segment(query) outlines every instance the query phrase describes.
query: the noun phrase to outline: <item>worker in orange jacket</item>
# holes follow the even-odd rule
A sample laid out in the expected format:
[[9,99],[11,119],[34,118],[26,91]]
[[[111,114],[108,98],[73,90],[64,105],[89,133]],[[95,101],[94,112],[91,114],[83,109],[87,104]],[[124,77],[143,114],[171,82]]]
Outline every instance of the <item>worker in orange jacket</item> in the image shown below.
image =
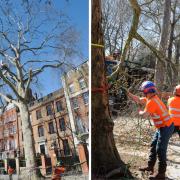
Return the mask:
[[[167,104],[169,109],[169,113],[171,118],[174,123],[175,129],[174,128],[174,133],[178,133],[180,138],[180,85],[177,85],[174,89],[173,93],[171,92],[160,92],[161,97],[168,100],[168,103]],[[172,96],[174,97],[171,97]]]
[[169,98],[168,101],[169,113],[171,118],[174,123],[175,129],[175,133],[176,131],[179,135],[180,138],[180,85],[177,85],[174,90],[173,95],[174,93],[174,97]]
[[14,170],[9,164],[8,170],[9,180],[12,180],[12,176],[14,172]]
[[[149,116],[153,119],[154,124],[157,129],[154,135],[151,145],[150,153],[148,162],[148,166],[138,169],[141,171],[148,171],[151,173],[149,177],[149,179],[165,179],[165,174],[167,165],[166,160],[167,149],[169,140],[174,130],[174,125],[168,113],[168,111],[165,105],[159,98],[157,95],[157,90],[153,82],[149,81],[144,81],[141,86],[140,89],[144,94],[145,97],[141,98],[132,94],[132,93],[128,92],[128,96],[132,98],[134,101],[140,104],[144,104],[145,106],[144,110],[143,111],[139,111],[139,115],[141,115],[145,117]],[[157,156],[159,161],[158,166],[158,172],[154,174],[154,168],[157,158]]]
[[54,169],[53,175],[51,179],[52,180],[61,180],[61,177],[63,173],[64,173],[66,169],[62,161],[59,161],[56,165],[56,167]]

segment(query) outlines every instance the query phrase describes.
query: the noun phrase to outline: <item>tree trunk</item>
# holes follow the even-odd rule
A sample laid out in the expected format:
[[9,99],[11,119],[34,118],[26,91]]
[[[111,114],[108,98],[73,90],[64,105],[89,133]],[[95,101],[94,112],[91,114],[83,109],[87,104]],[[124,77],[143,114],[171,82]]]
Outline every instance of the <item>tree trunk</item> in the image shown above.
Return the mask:
[[[38,180],[37,171],[35,168],[38,166],[36,166],[35,151],[35,143],[33,137],[32,128],[30,120],[30,116],[29,112],[28,107],[27,105],[21,102],[19,108],[20,112],[20,116],[22,123],[22,129],[24,140],[25,160],[26,158],[26,167],[30,173],[31,175],[31,180]],[[26,175],[29,176],[29,174]]]
[[179,82],[180,84],[180,37],[179,39],[175,41],[175,57],[176,71],[175,69],[173,76],[174,74],[173,78],[174,76],[173,81],[173,87],[177,85]]
[[[159,52],[160,50],[165,57],[166,57],[166,52],[168,44],[169,37],[170,23],[171,4],[171,0],[165,0],[164,7],[164,13],[162,25],[162,30],[159,45]],[[155,82],[158,89],[162,90],[163,85],[165,81],[166,73],[166,67],[162,62],[157,59],[156,61],[155,74]]]
[[[171,61],[172,61],[172,57],[173,45],[174,36],[175,24],[175,11],[173,12],[173,16],[172,20],[173,18],[171,25],[170,31],[170,35],[168,49],[168,60]],[[168,85],[169,86],[173,87],[173,70],[170,64],[168,65],[167,63],[167,73],[166,77],[167,75],[166,79],[168,80],[166,80]]]
[[104,62],[105,56],[103,47],[97,45],[102,45],[104,44],[103,40],[103,36],[101,24],[101,4],[100,0],[93,0],[92,3],[92,33],[91,31],[92,39],[92,55],[91,59],[92,65],[92,74],[91,72],[92,79],[91,84],[92,82],[92,95],[91,99],[92,107],[91,105],[92,113],[92,171],[92,175],[94,178],[98,176],[105,176],[109,173],[108,177],[112,177],[110,172],[115,169],[119,169],[117,173],[119,177],[129,173],[127,170],[125,173],[125,165],[121,160],[116,147],[113,134],[113,128],[114,124],[110,116],[108,104],[108,97],[106,85],[105,70],[105,66]]

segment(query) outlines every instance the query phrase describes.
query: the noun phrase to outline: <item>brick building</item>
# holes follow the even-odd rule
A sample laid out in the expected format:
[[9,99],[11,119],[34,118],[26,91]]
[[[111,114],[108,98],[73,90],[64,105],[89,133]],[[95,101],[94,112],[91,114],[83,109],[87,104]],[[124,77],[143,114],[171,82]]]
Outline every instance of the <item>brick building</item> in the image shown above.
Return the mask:
[[[74,144],[72,136],[66,104],[63,89],[51,93],[44,97],[30,103],[29,106],[31,121],[33,130],[33,134],[35,143],[35,149],[37,154],[44,154],[47,156],[52,157],[53,155],[52,146],[56,146],[58,150],[58,155],[61,156],[71,156],[74,148]],[[21,127],[21,120],[19,116],[18,115],[19,137],[18,149],[19,149],[21,154],[23,154],[23,142],[24,144],[23,137]]]
[[[78,146],[74,134],[88,134],[88,114],[89,110],[88,105],[88,62],[85,62],[74,70],[68,71],[66,78],[68,85],[68,89],[61,89],[52,93],[51,93],[44,97],[34,101],[29,104],[30,117],[33,131],[33,135],[35,144],[35,148],[37,156],[43,154],[50,159],[51,162],[54,166],[56,160],[61,157],[71,160],[77,155],[81,157],[80,161],[85,161],[87,156],[84,151],[84,148]],[[24,143],[23,136],[21,126],[22,125],[19,113],[17,108],[11,104],[0,115],[0,159],[5,160],[9,158],[11,159],[15,159],[15,157],[24,157]],[[87,165],[83,164],[82,171],[88,173]],[[56,155],[57,159],[53,157]],[[63,79],[62,77],[63,85],[64,83]],[[63,87],[67,88],[67,86]],[[7,162],[6,165],[7,168]]]
[[8,158],[13,158],[16,156],[17,140],[17,110],[13,104],[9,104],[5,109],[5,111],[0,113],[0,159]]
[[[64,92],[67,104],[67,107],[71,124],[72,124],[72,128],[74,132],[78,135],[88,134],[89,124],[89,90],[88,86],[89,78],[88,70],[89,72],[88,61],[85,62],[74,69],[72,69],[63,75],[62,79],[63,89],[64,87]],[[75,143],[76,144],[78,144],[78,139],[74,135]]]

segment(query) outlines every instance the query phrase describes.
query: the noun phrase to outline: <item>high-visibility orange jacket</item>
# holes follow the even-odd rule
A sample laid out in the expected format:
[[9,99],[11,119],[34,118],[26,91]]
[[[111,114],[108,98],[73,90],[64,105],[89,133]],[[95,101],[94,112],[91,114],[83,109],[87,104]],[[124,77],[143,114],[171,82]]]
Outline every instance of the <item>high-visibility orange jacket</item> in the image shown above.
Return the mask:
[[56,167],[55,170],[55,174],[59,174],[60,175],[65,172],[65,168],[61,166],[62,167]]
[[165,105],[159,98],[157,95],[154,96],[149,99],[145,98],[142,99],[146,101],[145,111],[149,113],[153,121],[156,128],[164,127],[166,126],[170,126],[172,123],[172,121],[170,117],[167,109]]
[[59,167],[55,167],[52,178],[50,179],[53,180],[61,180],[62,173],[64,173],[66,169],[64,168],[66,167],[60,166]]
[[176,97],[169,98],[168,101],[169,113],[172,120],[173,121],[175,126],[180,126],[180,97],[178,96],[174,96]]
[[14,173],[14,169],[12,168],[8,168],[8,174],[11,175]]

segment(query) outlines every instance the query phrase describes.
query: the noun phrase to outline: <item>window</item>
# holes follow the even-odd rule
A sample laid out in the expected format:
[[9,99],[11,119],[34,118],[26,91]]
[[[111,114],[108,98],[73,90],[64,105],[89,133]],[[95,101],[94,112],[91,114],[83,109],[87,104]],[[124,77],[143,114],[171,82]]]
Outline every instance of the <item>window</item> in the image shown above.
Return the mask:
[[62,119],[59,119],[60,129],[61,131],[65,131],[66,129],[65,121],[64,118],[60,118]]
[[75,84],[70,84],[69,87],[69,91],[70,93],[74,93],[75,92],[74,85]]
[[86,132],[86,129],[82,122],[82,121],[78,115],[75,120],[76,124],[76,129],[79,135],[80,134]]
[[58,113],[59,112],[63,110],[62,106],[62,102],[61,101],[57,101],[56,104],[56,108]]
[[52,106],[50,104],[46,106],[47,113],[47,117],[48,116],[53,114],[52,110]]
[[17,115],[13,114],[9,116],[8,119],[9,122],[14,122],[12,121],[16,120],[16,116]]
[[86,84],[83,78],[79,79],[79,84],[81,89],[82,89],[86,88]]
[[84,104],[87,105],[89,101],[89,96],[88,92],[86,92],[82,94],[83,98]]
[[80,108],[79,107],[78,103],[77,98],[73,98],[72,101],[72,105],[74,109]]
[[37,110],[36,113],[36,119],[38,119],[42,118],[41,110]]
[[7,137],[8,137],[9,133],[9,131],[10,130],[6,129],[4,131],[4,136]]
[[14,124],[13,126],[9,128],[9,134],[15,134],[16,132],[16,126]]
[[67,138],[66,140],[63,140],[63,145],[64,151],[64,155],[70,155],[70,149]]
[[13,132],[15,135],[16,131],[16,126],[14,124],[13,128]]
[[39,126],[38,128],[38,132],[39,136],[40,137],[44,136],[44,130],[43,126]]
[[22,142],[24,140],[23,136],[23,132],[22,135]]
[[8,150],[8,141],[6,140],[5,139],[4,144],[5,150]]
[[9,150],[14,150],[15,148],[15,141],[13,140],[9,140]]
[[48,124],[49,128],[49,133],[51,134],[55,133],[54,128],[53,122],[51,122]]
[[46,145],[42,144],[40,146],[40,152],[41,154],[45,154],[45,146]]

